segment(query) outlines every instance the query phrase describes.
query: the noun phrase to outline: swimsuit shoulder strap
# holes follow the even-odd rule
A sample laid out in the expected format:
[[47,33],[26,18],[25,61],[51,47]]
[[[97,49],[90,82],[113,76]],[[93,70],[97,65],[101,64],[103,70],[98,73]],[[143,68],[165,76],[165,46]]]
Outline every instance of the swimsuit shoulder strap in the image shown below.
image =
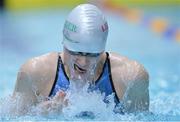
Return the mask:
[[115,94],[115,98],[117,103],[119,103],[120,102],[118,97],[117,94],[113,80],[111,70],[111,64],[110,57],[108,52],[105,53],[107,53],[107,57],[108,69],[110,81],[112,88],[112,89]]

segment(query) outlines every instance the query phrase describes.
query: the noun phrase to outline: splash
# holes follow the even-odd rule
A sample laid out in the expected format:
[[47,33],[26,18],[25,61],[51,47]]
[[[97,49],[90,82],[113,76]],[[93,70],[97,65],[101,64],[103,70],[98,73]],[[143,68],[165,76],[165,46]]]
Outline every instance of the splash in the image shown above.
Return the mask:
[[161,120],[163,121],[174,120],[179,120],[180,118],[180,108],[179,104],[180,100],[179,93],[168,94],[166,93],[160,93],[155,96],[151,96],[150,107],[150,112],[146,113],[127,114],[121,115],[122,114],[117,114],[113,112],[115,103],[114,102],[114,96],[113,94],[109,96],[108,95],[109,104],[105,104],[103,101],[104,97],[104,95],[97,91],[91,92],[87,92],[88,86],[89,85],[85,85],[82,89],[78,89],[72,85],[70,86],[71,90],[67,91],[67,93],[64,99],[68,99],[68,105],[62,108],[62,104],[61,104],[53,99],[49,99],[53,104],[52,106],[47,109],[47,113],[43,114],[43,110],[40,106],[40,105],[29,106],[29,108],[26,114],[20,115],[18,114],[21,112],[25,112],[18,108],[18,106],[24,101],[21,100],[21,96],[20,94],[15,97],[15,98],[11,95],[5,98],[0,100],[0,119],[1,121],[8,120],[13,120],[17,121],[26,120],[33,120],[31,121],[40,120],[44,121],[53,120],[79,120],[86,121],[84,120],[109,121],[115,121],[119,120],[128,121],[136,120],[149,121]]

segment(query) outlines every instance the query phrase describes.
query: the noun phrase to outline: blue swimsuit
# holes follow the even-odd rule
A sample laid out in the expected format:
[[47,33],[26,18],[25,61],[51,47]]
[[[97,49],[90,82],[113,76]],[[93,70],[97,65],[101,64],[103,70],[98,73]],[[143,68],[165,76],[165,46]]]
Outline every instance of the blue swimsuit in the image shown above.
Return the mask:
[[[114,87],[111,74],[110,62],[109,55],[110,54],[106,53],[107,57],[106,55],[106,60],[104,64],[102,72],[98,79],[95,81],[95,85],[90,85],[89,88],[90,91],[97,90],[98,90],[102,93],[105,93],[105,97],[112,94],[113,93],[114,93],[115,101],[115,103],[119,103],[119,100],[115,90]],[[63,90],[64,91],[68,90],[70,84],[69,79],[65,71],[64,66],[62,62],[61,58],[59,55],[57,69],[55,80],[53,86],[49,95],[51,97],[55,95],[59,90]],[[109,102],[107,101],[103,100],[106,102]]]

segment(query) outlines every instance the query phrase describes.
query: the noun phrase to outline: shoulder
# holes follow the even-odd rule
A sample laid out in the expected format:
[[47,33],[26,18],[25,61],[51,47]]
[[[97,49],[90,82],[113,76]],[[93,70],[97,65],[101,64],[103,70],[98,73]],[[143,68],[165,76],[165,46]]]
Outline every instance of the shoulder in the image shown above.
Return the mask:
[[[116,86],[120,86],[121,87],[119,91],[120,94],[119,97],[122,98],[125,92],[130,85],[135,84],[140,84],[137,82],[142,82],[142,80],[146,88],[149,83],[149,77],[147,72],[145,68],[139,63],[137,61],[131,60],[124,56],[122,56],[118,54],[114,53],[110,53],[111,70],[112,76],[113,81]],[[117,87],[116,89],[118,89]]]
[[[20,69],[18,73],[16,84],[15,91],[24,92],[28,91],[28,90],[32,91],[33,89],[37,89],[40,91],[42,91],[44,86],[55,77],[57,65],[58,57],[58,53],[54,52],[50,52],[52,53],[49,53],[30,59],[23,64]],[[42,85],[43,83],[43,87]]]
[[47,72],[48,74],[50,69],[50,71],[54,69],[57,64],[58,58],[58,53],[54,52],[50,52],[52,53],[49,53],[30,59],[23,64],[20,69],[19,72],[22,72],[28,74],[30,76],[32,77],[30,78],[34,78],[40,75],[47,75]]
[[50,52],[52,53],[49,53],[39,56],[32,58],[27,61],[21,66],[20,71],[26,71],[30,72],[28,71],[32,72],[31,71],[33,72],[39,70],[40,67],[42,68],[44,68],[40,66],[46,66],[48,62],[48,64],[54,63],[54,60],[58,58],[58,53],[54,52]]

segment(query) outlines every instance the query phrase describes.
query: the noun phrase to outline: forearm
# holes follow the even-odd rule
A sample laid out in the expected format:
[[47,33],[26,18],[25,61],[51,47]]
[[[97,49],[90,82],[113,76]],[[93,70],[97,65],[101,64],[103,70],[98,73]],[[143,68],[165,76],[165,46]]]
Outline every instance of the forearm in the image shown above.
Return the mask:
[[24,94],[16,92],[14,92],[14,93],[9,99],[10,102],[8,111],[10,115],[16,116],[20,116],[25,114],[28,113],[30,108],[34,105],[33,100],[30,100],[28,96]]

